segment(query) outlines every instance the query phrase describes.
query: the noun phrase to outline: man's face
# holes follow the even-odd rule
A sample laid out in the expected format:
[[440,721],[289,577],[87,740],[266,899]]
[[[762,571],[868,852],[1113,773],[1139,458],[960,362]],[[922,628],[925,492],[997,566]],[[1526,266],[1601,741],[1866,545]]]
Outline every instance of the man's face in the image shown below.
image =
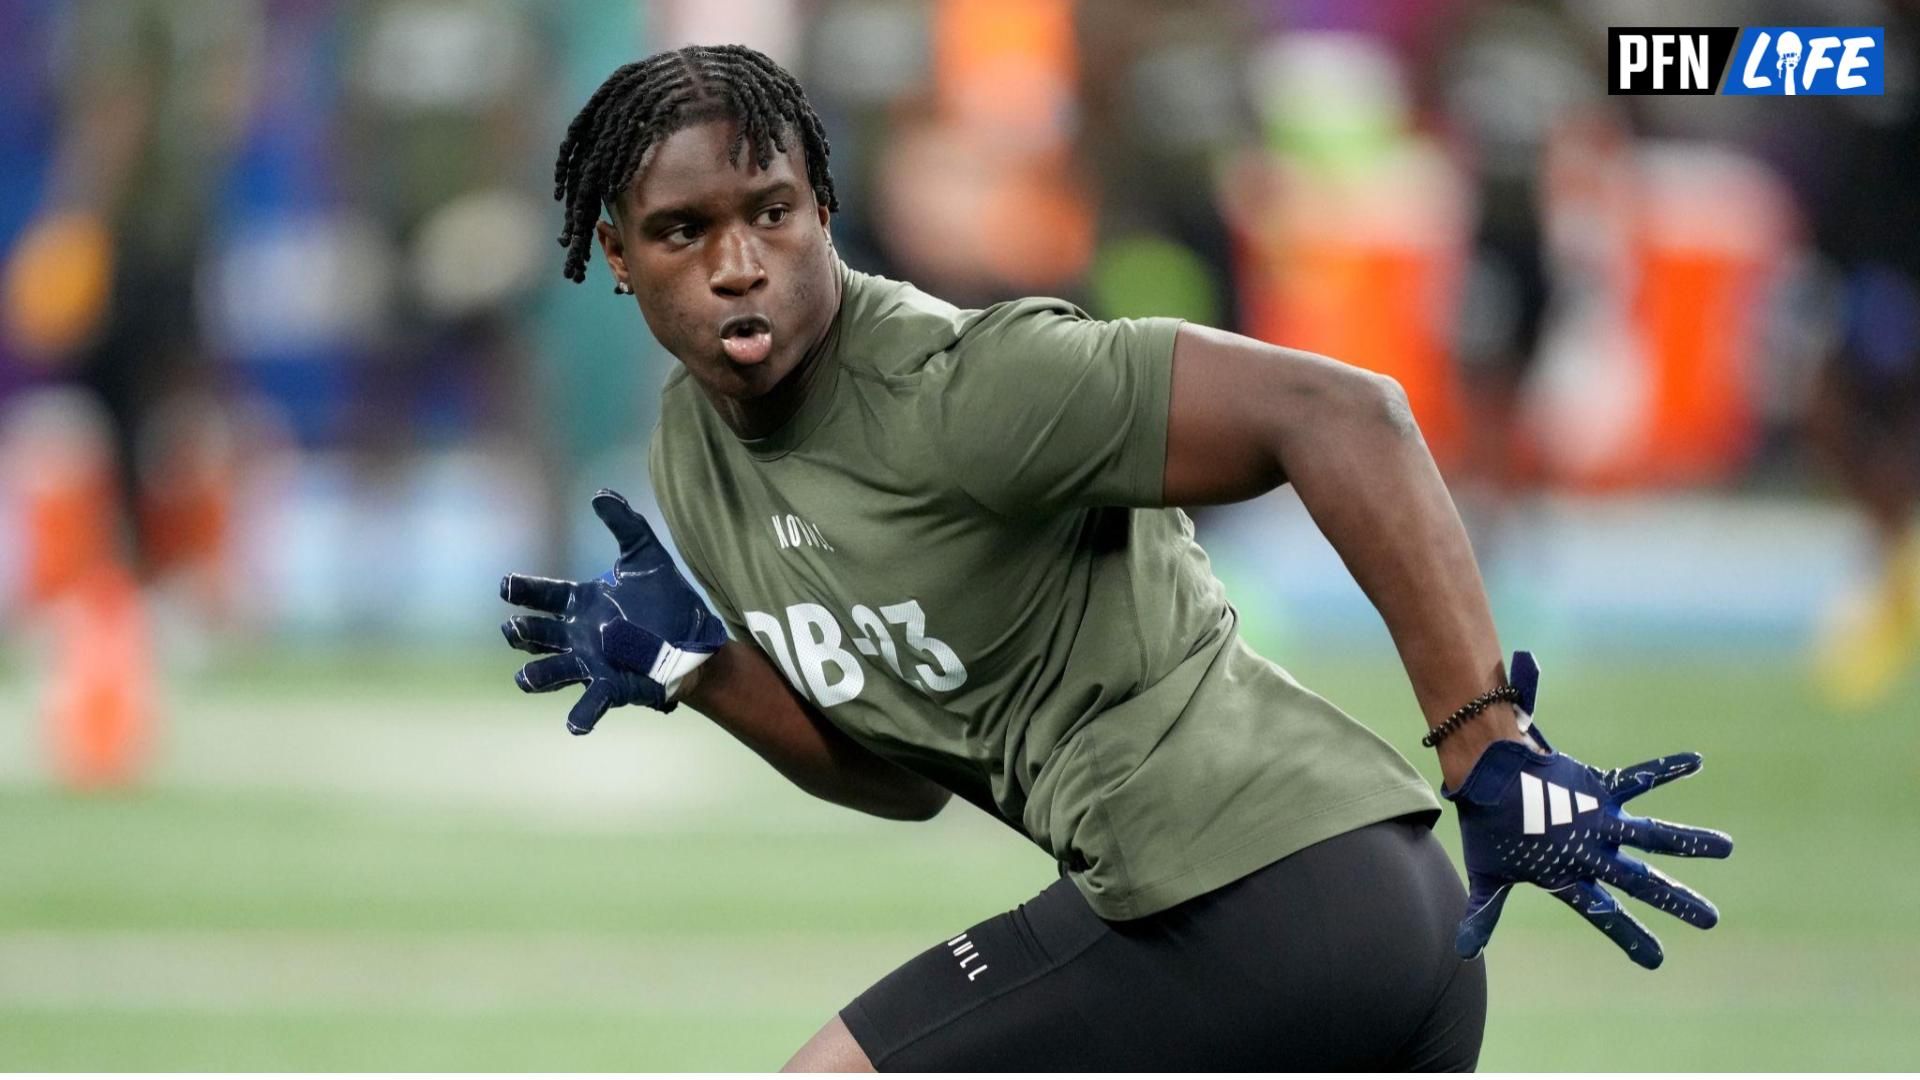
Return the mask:
[[614,273],[631,284],[650,331],[711,393],[742,401],[762,396],[785,378],[826,331],[837,307],[836,271],[828,234],[829,211],[817,204],[808,181],[797,134],[786,137],[790,148],[762,171],[744,150],[736,167],[727,158],[738,125],[718,119],[684,128],[654,146],[619,205],[615,224],[599,223],[598,235]]

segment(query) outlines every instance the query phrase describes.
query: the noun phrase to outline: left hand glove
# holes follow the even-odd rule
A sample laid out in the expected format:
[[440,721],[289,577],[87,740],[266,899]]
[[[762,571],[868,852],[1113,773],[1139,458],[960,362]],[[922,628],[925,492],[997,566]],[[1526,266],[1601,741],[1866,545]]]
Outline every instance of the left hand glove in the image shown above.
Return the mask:
[[[1732,852],[1732,839],[1724,833],[1630,815],[1623,804],[1663,784],[1698,772],[1701,756],[1686,752],[1603,773],[1551,748],[1536,725],[1528,731],[1545,752],[1537,752],[1522,742],[1507,740],[1489,745],[1457,791],[1442,793],[1457,805],[1470,887],[1467,913],[1458,927],[1456,950],[1464,959],[1479,955],[1491,936],[1509,891],[1516,883],[1534,883],[1572,907],[1646,969],[1658,968],[1664,955],[1658,940],[1601,886],[1602,881],[1703,930],[1717,924],[1718,912],[1705,898],[1621,850],[1622,843],[1650,852],[1691,857],[1725,858]],[[1510,680],[1520,691],[1519,711],[1532,717],[1539,672],[1530,653],[1514,653]]]
[[575,735],[588,734],[610,707],[637,703],[664,712],[673,710],[680,682],[728,641],[725,627],[681,576],[645,519],[620,494],[602,489],[593,499],[593,508],[621,546],[615,569],[598,579],[580,583],[516,574],[501,579],[501,599],[558,617],[515,615],[500,626],[511,647],[544,656],[523,666],[515,681],[526,692],[546,692],[585,682],[587,688],[568,714],[567,727]]

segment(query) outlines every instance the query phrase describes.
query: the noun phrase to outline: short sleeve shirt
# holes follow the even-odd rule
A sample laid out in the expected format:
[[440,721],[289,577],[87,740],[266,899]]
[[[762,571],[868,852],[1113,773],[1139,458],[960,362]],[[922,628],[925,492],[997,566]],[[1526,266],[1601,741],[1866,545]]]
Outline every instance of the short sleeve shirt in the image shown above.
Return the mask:
[[1161,506],[1175,320],[1094,321],[1063,300],[1026,299],[979,310],[958,309],[908,285],[843,269],[843,298],[807,399],[781,429],[761,439],[738,438],[682,369],[669,379],[649,458],[652,480],[674,541],[737,639],[756,643],[800,694],[861,745],[951,789],[1047,849],[1103,918],[1124,919],[1151,913],[1223,885],[1306,845],[1390,816],[1439,813],[1431,788],[1396,750],[1243,644],[1234,613],[1183,511]]

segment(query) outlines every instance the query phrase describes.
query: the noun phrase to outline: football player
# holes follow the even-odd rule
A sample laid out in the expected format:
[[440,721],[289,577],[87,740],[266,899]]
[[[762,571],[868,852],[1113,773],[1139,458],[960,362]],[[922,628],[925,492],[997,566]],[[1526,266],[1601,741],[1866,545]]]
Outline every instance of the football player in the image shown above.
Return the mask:
[[[583,280],[596,238],[615,283],[682,366],[667,381],[649,465],[666,524],[715,611],[683,580],[644,519],[612,491],[593,502],[621,549],[612,572],[584,583],[509,575],[502,596],[537,611],[504,624],[509,644],[540,655],[516,676],[528,692],[585,685],[567,723],[584,734],[614,705],[691,706],[735,735],[809,793],[882,816],[924,820],[957,793],[1053,854],[1061,877],[1028,902],[931,947],[845,1006],[788,1064],[795,1069],[1469,1069],[1477,1061],[1487,997],[1480,953],[1514,884],[1544,886],[1649,968],[1661,947],[1601,883],[1705,928],[1718,919],[1710,903],[1620,850],[1725,856],[1726,836],[1629,815],[1625,800],[1699,767],[1693,754],[1603,773],[1553,751],[1532,721],[1537,672],[1524,652],[1508,670],[1460,519],[1398,386],[1345,363],[1170,319],[1092,321],[1066,302],[1031,298],[970,311],[842,263],[828,228],[837,205],[824,130],[796,79],[757,51],[728,45],[668,52],[615,70],[570,124],[556,165],[568,278]],[[1289,482],[1391,629],[1461,820],[1471,896],[1431,834],[1441,802],[1396,749],[1250,649],[1181,507],[1248,499]]]

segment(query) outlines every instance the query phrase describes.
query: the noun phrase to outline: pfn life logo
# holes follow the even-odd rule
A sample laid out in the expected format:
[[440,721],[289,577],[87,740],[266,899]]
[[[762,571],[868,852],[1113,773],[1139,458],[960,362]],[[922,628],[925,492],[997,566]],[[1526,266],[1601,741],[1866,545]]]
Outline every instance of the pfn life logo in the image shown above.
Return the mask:
[[1883,29],[1876,27],[1821,28],[1817,27],[1745,27],[1735,53],[1734,69],[1729,73],[1723,93],[1731,95],[1883,95]]
[[1608,30],[1609,94],[1776,95],[1784,96],[1882,94],[1884,84],[1882,27],[1615,27]]

